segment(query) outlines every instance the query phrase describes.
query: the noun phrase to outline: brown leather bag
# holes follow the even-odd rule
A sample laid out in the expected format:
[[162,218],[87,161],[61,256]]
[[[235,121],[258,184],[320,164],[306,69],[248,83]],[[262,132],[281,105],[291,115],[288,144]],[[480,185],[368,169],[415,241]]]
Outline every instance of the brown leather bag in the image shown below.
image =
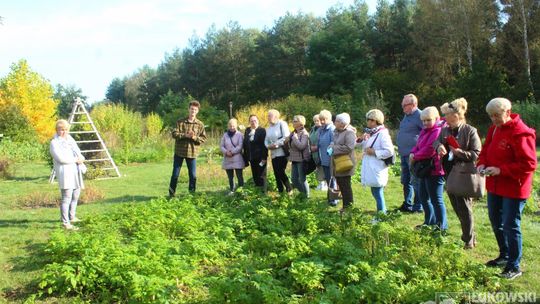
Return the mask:
[[447,192],[454,195],[463,197],[480,198],[484,196],[485,192],[485,177],[480,175],[477,171],[475,164],[472,162],[456,162],[453,166],[447,178],[446,184]]

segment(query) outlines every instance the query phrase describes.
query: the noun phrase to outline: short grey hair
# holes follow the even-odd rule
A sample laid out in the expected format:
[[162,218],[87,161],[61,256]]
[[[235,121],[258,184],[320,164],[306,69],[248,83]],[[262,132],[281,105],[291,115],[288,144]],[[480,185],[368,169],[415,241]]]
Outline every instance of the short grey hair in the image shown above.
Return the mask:
[[498,97],[493,99],[487,104],[486,108],[486,112],[490,115],[497,114],[501,114],[506,111],[511,109],[511,103],[508,99],[500,97]]
[[418,104],[418,99],[416,95],[412,94],[411,94],[404,95],[404,98],[408,98],[411,102],[412,101],[415,106],[419,105]]
[[336,116],[336,122],[338,122],[342,123],[346,125],[349,125],[351,121],[350,115],[347,113],[341,113]]
[[293,118],[293,122],[295,121],[299,122],[303,127],[305,125],[306,121],[305,117],[302,115],[295,115]]
[[64,119],[61,119],[56,122],[55,126],[56,130],[58,127],[62,127],[64,129],[69,130],[71,126],[68,121]]
[[436,107],[432,106],[428,107],[426,107],[421,113],[421,119],[425,119],[430,118],[435,120],[439,118],[440,118],[439,113]]

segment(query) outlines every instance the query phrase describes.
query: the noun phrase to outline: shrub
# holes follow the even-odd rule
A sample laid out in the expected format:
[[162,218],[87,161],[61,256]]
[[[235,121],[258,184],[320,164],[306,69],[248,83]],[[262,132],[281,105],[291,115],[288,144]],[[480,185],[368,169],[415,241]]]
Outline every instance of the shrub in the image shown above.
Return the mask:
[[8,138],[4,138],[0,143],[0,155],[2,155],[9,158],[13,161],[18,162],[28,161],[45,160],[49,152],[49,143],[42,144],[36,141],[31,141],[15,142]]
[[523,101],[525,102],[517,102],[513,103],[512,108],[512,112],[518,113],[524,122],[530,127],[535,129],[537,136],[536,141],[537,139],[537,146],[540,142],[540,138],[539,134],[540,128],[540,104],[535,103],[528,100]]
[[[58,191],[52,192],[36,191],[23,196],[17,199],[19,205],[25,208],[48,208],[59,207],[61,198]],[[79,199],[78,204],[86,204],[95,202],[103,199],[104,197],[103,191],[96,187],[91,185],[86,185],[85,189],[81,190],[81,195]]]
[[5,157],[1,156],[3,157],[0,157],[0,179],[6,179],[11,177],[12,175],[13,177],[13,167],[12,165],[13,163],[9,158]]

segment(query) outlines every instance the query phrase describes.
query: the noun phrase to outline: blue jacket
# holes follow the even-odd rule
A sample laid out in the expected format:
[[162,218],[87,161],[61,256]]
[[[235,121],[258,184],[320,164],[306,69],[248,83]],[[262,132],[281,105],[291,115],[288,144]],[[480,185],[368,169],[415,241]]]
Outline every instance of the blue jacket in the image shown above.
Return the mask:
[[336,127],[330,122],[325,127],[321,126],[318,131],[319,133],[318,142],[317,147],[318,145],[318,151],[322,166],[330,166],[330,161],[331,157],[327,153],[327,149],[330,144],[333,140],[333,133]]
[[405,115],[401,121],[397,137],[398,153],[402,156],[408,156],[412,148],[416,145],[420,131],[423,129],[423,124],[421,120],[420,115],[421,111],[418,109],[408,115]]

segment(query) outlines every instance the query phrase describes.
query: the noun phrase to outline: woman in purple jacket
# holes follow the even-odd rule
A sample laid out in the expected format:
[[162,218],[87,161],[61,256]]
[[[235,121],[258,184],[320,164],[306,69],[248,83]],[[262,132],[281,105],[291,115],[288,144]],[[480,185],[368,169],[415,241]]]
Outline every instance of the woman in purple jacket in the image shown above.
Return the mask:
[[242,187],[244,185],[243,172],[245,165],[242,154],[243,142],[243,136],[241,132],[237,131],[237,120],[233,118],[228,121],[228,129],[223,136],[221,140],[220,149],[224,156],[222,166],[222,168],[226,170],[229,182],[229,187],[230,191],[229,194],[232,194],[235,189],[234,184],[234,174],[236,174],[238,181],[238,187]]
[[415,162],[429,159],[432,160],[432,166],[428,175],[423,177],[417,176],[419,183],[419,194],[423,207],[425,217],[423,225],[419,225],[418,227],[425,225],[433,226],[437,229],[444,231],[448,229],[446,210],[443,199],[444,177],[444,173],[440,157],[436,152],[433,146],[440,133],[443,122],[439,120],[439,114],[436,107],[426,107],[421,114],[421,118],[424,128],[420,133],[416,146],[412,149],[409,157],[410,161],[410,166],[413,167]]

